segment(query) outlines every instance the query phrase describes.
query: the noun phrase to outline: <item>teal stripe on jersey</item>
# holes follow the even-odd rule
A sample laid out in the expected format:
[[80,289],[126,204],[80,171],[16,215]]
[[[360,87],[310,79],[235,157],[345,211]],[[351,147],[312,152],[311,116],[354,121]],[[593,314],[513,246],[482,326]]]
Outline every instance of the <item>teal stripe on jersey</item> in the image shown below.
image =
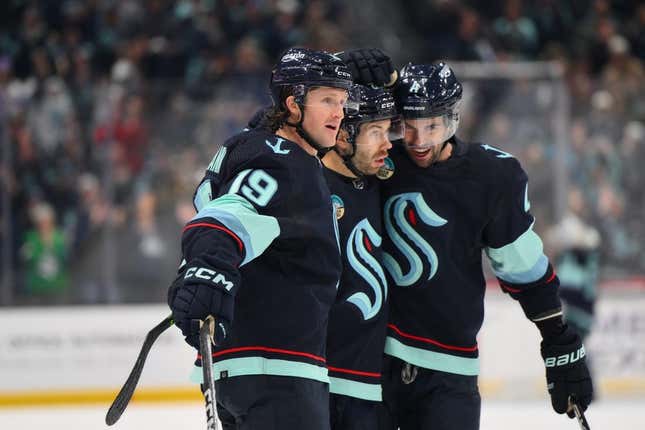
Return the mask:
[[271,243],[280,233],[280,228],[277,220],[270,216],[259,214],[253,205],[242,196],[235,194],[226,194],[209,202],[201,209],[193,219],[208,217],[214,218],[236,234],[244,242],[245,256],[241,264],[245,264],[262,254]]
[[212,200],[211,189],[211,184],[210,180],[205,180],[207,181],[202,182],[196,191],[193,203],[196,210],[199,211],[207,204]]
[[[213,364],[213,373],[215,382],[222,378],[222,372],[226,372],[226,378],[230,377],[254,375],[268,375],[298,377],[316,380],[325,383],[329,383],[328,373],[326,368],[310,364],[285,360],[275,359],[269,359],[262,357],[245,357],[223,360]],[[191,381],[197,383],[203,383],[203,376],[201,367],[195,366],[190,376]]]
[[548,267],[548,260],[543,251],[543,244],[540,238],[533,230],[533,223],[529,228],[513,242],[500,248],[493,248],[489,247],[484,250],[490,260],[493,271],[497,277],[507,282],[519,284],[535,282],[544,276]]
[[341,378],[329,377],[330,385],[329,389],[330,393],[338,394],[365,400],[376,401],[382,401],[382,389],[380,384],[370,384]]
[[450,373],[462,375],[475,376],[479,374],[479,358],[469,358],[454,356],[449,354],[426,350],[409,346],[402,343],[396,339],[388,336],[386,339],[385,349],[385,353],[398,358],[411,364],[428,369],[432,369]]
[[220,148],[211,161],[207,169],[208,170],[216,174],[220,172],[221,166],[223,162],[227,152],[227,147],[220,147]]

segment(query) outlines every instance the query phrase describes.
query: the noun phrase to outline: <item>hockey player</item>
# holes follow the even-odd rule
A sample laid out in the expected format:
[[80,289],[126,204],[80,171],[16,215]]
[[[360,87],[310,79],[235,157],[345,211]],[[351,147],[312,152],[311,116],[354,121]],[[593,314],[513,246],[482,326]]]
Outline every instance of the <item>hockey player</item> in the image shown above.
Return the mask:
[[387,318],[386,308],[388,288],[384,270],[381,264],[382,222],[378,178],[388,177],[386,158],[391,147],[390,138],[401,138],[401,123],[398,117],[392,95],[386,90],[359,86],[360,98],[359,112],[344,117],[336,147],[324,157],[325,175],[331,191],[338,221],[343,270],[336,301],[330,312],[327,346],[327,356],[330,379],[330,410],[332,430],[373,430],[377,428],[377,412],[382,400],[381,375]]
[[558,279],[543,251],[542,242],[533,230],[534,219],[530,212],[527,177],[520,164],[511,154],[487,144],[466,143],[456,137],[462,87],[449,66],[441,63],[433,65],[408,65],[402,70],[394,93],[398,108],[405,120],[405,138],[391,152],[394,174],[382,183],[386,237],[384,245],[384,263],[394,281],[390,301],[390,313],[385,351],[387,355],[384,371],[384,399],[388,418],[381,423],[382,429],[479,429],[480,397],[477,384],[479,365],[476,337],[483,320],[485,283],[482,268],[482,251],[486,254],[503,290],[519,302],[526,316],[538,326],[542,336],[541,353],[545,363],[548,389],[555,412],[573,414],[568,402],[574,401],[584,409],[590,401],[592,386],[580,337],[563,322],[558,290]]
[[197,321],[212,314],[216,319],[215,345],[213,356],[218,415],[225,429],[314,429],[329,430],[328,385],[325,352],[328,313],[335,298],[341,267],[332,202],[317,154],[333,148],[348,101],[348,91],[352,85],[351,73],[336,56],[323,52],[294,48],[287,51],[273,70],[270,83],[274,104],[268,113],[269,130],[260,128],[243,132],[227,140],[214,157],[194,196],[197,214],[184,228],[182,239],[183,262],[179,276],[169,291],[169,302],[175,322],[191,346],[198,347]]
[[601,238],[598,230],[584,220],[584,215],[587,211],[581,190],[577,188],[572,188],[569,193],[569,208],[559,222],[548,229],[545,234],[545,241],[554,260],[560,278],[560,296],[563,302],[564,317],[567,324],[578,332],[583,340],[589,335],[594,321],[594,310],[598,293],[597,288],[599,249]]

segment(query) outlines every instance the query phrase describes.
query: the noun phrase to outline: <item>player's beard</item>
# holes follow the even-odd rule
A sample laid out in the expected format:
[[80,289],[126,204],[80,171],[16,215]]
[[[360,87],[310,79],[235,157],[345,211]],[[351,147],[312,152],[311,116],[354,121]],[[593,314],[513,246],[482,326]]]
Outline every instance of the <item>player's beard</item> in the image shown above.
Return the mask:
[[422,157],[424,158],[419,158],[415,155],[415,151],[411,147],[407,147],[406,151],[410,159],[418,166],[422,168],[426,168],[430,167],[434,164],[439,161],[442,151],[445,147],[445,143],[440,144],[436,144],[429,148],[429,152]]
[[438,162],[445,147],[445,143],[443,143],[432,148],[432,156],[427,167],[429,167]]
[[386,158],[388,154],[387,150],[376,154],[370,154],[367,156],[361,154],[353,156],[351,160],[352,164],[364,175],[370,176],[371,175],[375,175],[379,170],[382,166],[375,166],[374,163],[376,159],[382,158]]

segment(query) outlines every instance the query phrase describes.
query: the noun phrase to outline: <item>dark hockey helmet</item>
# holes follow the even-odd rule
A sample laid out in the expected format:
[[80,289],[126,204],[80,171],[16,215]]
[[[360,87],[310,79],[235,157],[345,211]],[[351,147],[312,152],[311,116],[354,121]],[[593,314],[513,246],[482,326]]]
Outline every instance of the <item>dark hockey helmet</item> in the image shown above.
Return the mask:
[[302,112],[299,121],[295,123],[289,123],[286,116],[281,119],[282,123],[295,127],[296,132],[310,145],[318,151],[320,155],[332,149],[332,146],[323,146],[312,137],[303,127],[305,112],[305,99],[309,89],[317,87],[328,87],[346,90],[348,94],[348,99],[345,103],[343,110],[347,113],[357,109],[356,97],[352,96],[353,90],[353,83],[352,76],[348,68],[340,58],[327,52],[310,50],[305,48],[290,48],[284,53],[271,73],[270,88],[275,110],[288,112],[284,104],[287,97],[293,95]]
[[275,105],[281,103],[280,96],[284,87],[295,87],[294,95],[298,103],[302,104],[308,88],[321,86],[345,89],[349,91],[354,87],[350,71],[340,58],[332,54],[322,51],[316,51],[304,48],[289,48],[282,56],[272,71],[270,85],[271,94]]
[[[335,149],[343,159],[345,164],[354,175],[360,177],[373,172],[364,172],[355,164],[353,158],[356,153],[357,145],[381,145],[385,139],[391,140],[403,139],[403,123],[396,109],[395,101],[390,91],[370,86],[355,85],[355,91],[358,102],[358,108],[356,112],[346,114],[340,127],[345,133],[348,145],[337,144]],[[359,138],[361,131],[361,126],[366,126],[370,123],[388,119],[392,120],[386,137],[379,133],[375,134],[369,131],[365,135],[363,139]]]
[[[441,62],[433,65],[417,65],[409,64],[402,69],[400,75],[400,81],[395,91],[395,97],[397,108],[406,121],[405,138],[405,145],[419,148],[428,148],[438,144],[443,144],[455,134],[459,121],[459,107],[463,89],[453,72],[447,64]],[[426,124],[431,118],[433,122],[435,118],[442,118],[443,126],[438,128],[434,125]]]
[[402,139],[402,123],[396,108],[395,100],[390,91],[384,89],[370,86],[355,85],[354,89],[358,102],[358,111],[347,113],[343,120],[342,127],[348,134],[348,141],[354,146],[362,123],[377,121],[387,119],[392,119],[392,124],[390,128],[390,140]]
[[400,71],[400,80],[395,90],[395,97],[399,111],[405,118],[425,118],[446,115],[456,120],[458,115],[457,108],[462,95],[463,87],[447,64],[441,62],[433,65],[421,65],[409,64]]

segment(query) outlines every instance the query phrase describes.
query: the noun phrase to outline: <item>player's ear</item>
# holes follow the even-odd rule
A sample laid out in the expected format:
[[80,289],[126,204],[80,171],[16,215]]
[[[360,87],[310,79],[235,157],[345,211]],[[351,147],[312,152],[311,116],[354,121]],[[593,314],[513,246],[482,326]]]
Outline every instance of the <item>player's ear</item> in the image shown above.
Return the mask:
[[286,98],[285,103],[290,115],[290,121],[296,123],[300,120],[301,114],[300,107],[296,101],[295,96],[291,95]]
[[349,135],[348,131],[341,127],[337,136],[336,147],[341,156],[347,156],[352,155],[352,148],[349,142]]

